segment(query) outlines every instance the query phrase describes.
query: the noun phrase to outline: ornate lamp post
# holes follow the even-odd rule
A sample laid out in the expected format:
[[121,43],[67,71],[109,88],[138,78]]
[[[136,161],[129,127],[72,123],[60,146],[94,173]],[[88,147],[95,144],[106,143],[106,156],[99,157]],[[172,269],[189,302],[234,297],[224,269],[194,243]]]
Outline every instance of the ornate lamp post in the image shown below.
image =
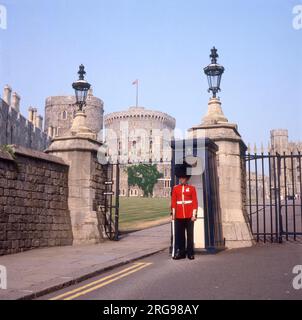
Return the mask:
[[84,107],[86,104],[87,94],[91,86],[85,79],[85,74],[86,74],[84,65],[82,63],[79,68],[78,75],[79,73],[79,79],[71,85],[75,91],[76,99],[76,104],[78,107],[78,111],[82,112]]
[[217,50],[214,46],[211,50],[211,54],[210,56],[211,60],[211,64],[204,68],[204,71],[207,76],[209,85],[209,92],[212,92],[212,96],[208,104],[208,111],[206,115],[203,119],[203,124],[211,124],[224,123],[228,122],[227,118],[224,115],[221,107],[221,103],[219,98],[217,97],[217,93],[222,90],[220,88],[221,80],[222,76],[225,70],[225,68],[217,63],[218,55]]
[[[220,216],[218,224],[218,232],[228,248],[232,248],[249,247],[253,245],[253,236],[248,223],[247,213],[244,209],[244,201],[246,198],[245,178],[246,174],[246,167],[241,163],[245,155],[246,147],[244,142],[238,131],[238,125],[235,123],[230,123],[224,114],[222,108],[222,104],[217,94],[220,90],[221,79],[225,69],[217,63],[218,54],[215,46],[211,51],[211,64],[207,67],[204,70],[209,82],[209,91],[212,92],[211,97],[208,102],[208,109],[200,124],[192,127],[189,131],[189,137],[195,138],[203,140],[208,137],[214,145],[211,153],[216,156],[216,160],[212,159],[214,163],[218,162],[217,171],[219,179],[217,194],[218,212]],[[196,185],[200,183],[198,179]],[[218,148],[219,152],[215,152]],[[212,176],[209,180],[213,180]],[[217,165],[213,164],[214,168]]]
[[84,78],[86,73],[84,65],[80,65],[78,73],[79,75],[79,79],[71,85],[75,91],[77,110],[75,117],[72,124],[71,130],[71,134],[74,135],[95,139],[97,135],[93,133],[86,125],[86,116],[84,110],[86,104],[87,96],[89,90],[91,86]]
[[207,76],[209,85],[209,92],[212,92],[212,98],[216,98],[219,91],[221,91],[220,87],[222,75],[223,74],[225,70],[223,66],[219,65],[217,62],[219,55],[217,54],[217,50],[214,46],[211,50],[211,54],[210,56],[211,60],[211,64],[204,68],[204,71]]

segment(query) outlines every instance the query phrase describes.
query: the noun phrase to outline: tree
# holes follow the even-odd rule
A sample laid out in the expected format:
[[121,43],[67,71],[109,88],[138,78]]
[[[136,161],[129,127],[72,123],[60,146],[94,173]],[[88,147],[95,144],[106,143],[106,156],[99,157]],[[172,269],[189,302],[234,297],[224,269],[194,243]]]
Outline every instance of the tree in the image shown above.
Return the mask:
[[130,188],[132,186],[136,186],[138,187],[143,191],[144,195],[144,197],[148,197],[153,195],[153,191],[154,187],[158,180],[158,179],[163,177],[163,174],[159,172],[156,165],[148,164],[138,164],[140,165],[135,165],[127,167],[128,180],[128,184]]

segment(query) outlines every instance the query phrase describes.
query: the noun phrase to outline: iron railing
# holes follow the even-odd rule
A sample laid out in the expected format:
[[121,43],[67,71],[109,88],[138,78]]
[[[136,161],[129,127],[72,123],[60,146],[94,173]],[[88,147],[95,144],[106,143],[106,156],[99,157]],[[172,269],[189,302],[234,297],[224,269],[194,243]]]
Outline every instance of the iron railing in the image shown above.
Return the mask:
[[108,164],[106,169],[107,175],[106,180],[104,184],[104,188],[102,205],[98,206],[99,225],[102,227],[102,231],[107,238],[113,241],[119,241],[119,200],[120,192],[119,188],[120,176],[120,168],[119,164]]
[[248,153],[245,157],[247,171],[246,176],[247,195],[245,205],[247,211],[252,232],[258,242],[261,241],[282,242],[283,240],[292,241],[302,240],[302,201],[301,156],[300,152],[287,154],[272,153],[264,154],[263,152],[259,154],[254,154]]

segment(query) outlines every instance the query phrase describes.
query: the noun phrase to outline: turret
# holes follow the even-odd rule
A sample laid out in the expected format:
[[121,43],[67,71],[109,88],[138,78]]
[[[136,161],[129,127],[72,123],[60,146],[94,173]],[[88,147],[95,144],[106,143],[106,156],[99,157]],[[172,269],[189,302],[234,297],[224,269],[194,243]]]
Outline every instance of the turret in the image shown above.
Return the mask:
[[276,129],[271,131],[271,148],[273,153],[277,152],[282,153],[287,151],[288,147],[289,140],[288,135],[288,130],[286,129]]
[[11,105],[13,109],[14,108],[17,112],[20,112],[20,103],[21,97],[15,92],[13,92],[12,97],[12,101]]
[[6,104],[10,106],[11,104],[11,100],[12,88],[8,85],[7,84],[4,88],[3,93],[3,100]]

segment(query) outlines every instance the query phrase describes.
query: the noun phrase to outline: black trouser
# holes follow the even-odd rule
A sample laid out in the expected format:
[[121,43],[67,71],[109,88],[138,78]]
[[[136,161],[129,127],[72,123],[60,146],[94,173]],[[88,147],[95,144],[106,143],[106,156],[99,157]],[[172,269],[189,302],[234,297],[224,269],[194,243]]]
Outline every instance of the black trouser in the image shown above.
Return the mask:
[[[194,222],[190,219],[176,219],[175,222],[175,251],[177,255],[181,255],[184,256],[187,252],[188,256],[190,256],[194,255]],[[187,249],[186,246],[186,241],[185,232],[187,236]]]

